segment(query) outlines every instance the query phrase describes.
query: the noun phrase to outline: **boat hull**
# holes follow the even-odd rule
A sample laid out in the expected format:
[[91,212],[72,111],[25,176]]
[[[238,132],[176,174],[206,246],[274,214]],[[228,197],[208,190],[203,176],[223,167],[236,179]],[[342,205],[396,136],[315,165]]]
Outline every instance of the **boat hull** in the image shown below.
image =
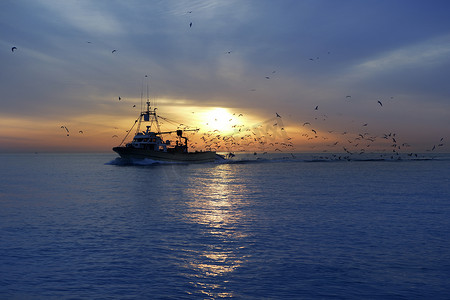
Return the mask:
[[185,153],[181,152],[164,152],[145,149],[141,149],[130,147],[114,147],[113,150],[120,155],[123,159],[150,159],[160,161],[166,161],[185,162],[192,163],[213,162],[217,160],[223,159],[223,157],[219,155],[212,151],[196,152],[189,152]]

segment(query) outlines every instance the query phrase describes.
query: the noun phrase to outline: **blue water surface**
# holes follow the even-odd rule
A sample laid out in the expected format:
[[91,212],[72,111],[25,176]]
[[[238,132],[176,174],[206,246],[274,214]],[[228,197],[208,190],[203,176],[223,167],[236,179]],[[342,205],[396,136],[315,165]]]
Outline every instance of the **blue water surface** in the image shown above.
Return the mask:
[[447,156],[423,160],[365,160],[355,161],[311,159],[300,159],[296,156],[258,160],[236,159],[230,163],[184,164],[157,163],[150,161],[127,163],[117,159],[115,154],[1,154],[0,162],[0,299],[342,299],[448,299],[450,291],[450,161]]

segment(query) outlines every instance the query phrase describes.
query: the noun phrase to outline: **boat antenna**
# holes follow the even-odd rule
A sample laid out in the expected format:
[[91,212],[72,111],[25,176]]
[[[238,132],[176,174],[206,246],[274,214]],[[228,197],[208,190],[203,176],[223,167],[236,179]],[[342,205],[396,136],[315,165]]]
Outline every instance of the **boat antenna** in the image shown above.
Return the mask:
[[[143,101],[144,79],[142,81],[141,96],[141,102],[140,111],[144,110],[143,109]],[[144,78],[147,78],[147,84],[146,82],[147,86],[147,102],[148,100],[148,93],[149,95],[148,88],[148,77],[150,76],[146,75],[145,74]]]
[[149,84],[148,75],[146,75],[147,79],[146,94],[147,99],[147,103],[148,103],[150,102],[149,97]]
[[140,111],[142,111],[143,103],[143,88],[144,80],[142,79],[141,89],[140,100]]

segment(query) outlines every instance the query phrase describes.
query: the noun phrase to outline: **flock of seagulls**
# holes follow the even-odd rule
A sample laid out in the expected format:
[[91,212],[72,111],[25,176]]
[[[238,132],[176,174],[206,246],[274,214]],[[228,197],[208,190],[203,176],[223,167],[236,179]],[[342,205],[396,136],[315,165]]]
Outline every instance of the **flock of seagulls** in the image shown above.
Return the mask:
[[[312,122],[303,122],[301,131],[302,137],[309,141],[316,142],[311,147],[313,150],[319,143],[322,148],[322,152],[333,152],[338,153],[327,156],[322,156],[321,159],[353,159],[357,156],[365,154],[375,155],[378,154],[384,159],[401,159],[407,156],[416,158],[420,158],[420,154],[411,152],[409,143],[402,141],[400,137],[397,133],[393,132],[378,134],[373,134],[368,131],[369,123],[362,123],[360,133],[356,130],[351,130],[355,133],[350,133],[349,131],[337,132],[333,130],[317,130],[311,127]],[[425,150],[425,152],[432,152],[444,146],[444,136],[439,141],[439,142]],[[328,117],[322,114],[322,121],[326,121]],[[376,102],[382,107],[383,103],[379,100]],[[323,124],[317,124],[323,129]],[[313,120],[320,120],[317,116]],[[345,153],[345,155],[339,155],[339,153]],[[346,98],[351,98],[351,96],[346,96]],[[310,128],[308,132],[306,126]]]
[[[311,121],[302,122],[298,132],[287,133],[284,127],[281,116],[277,111],[274,118],[253,126],[240,125],[235,118],[229,119],[230,125],[235,131],[231,134],[223,134],[217,130],[210,130],[200,134],[200,141],[193,144],[190,148],[220,151],[226,151],[230,153],[255,149],[254,155],[262,155],[271,152],[280,152],[289,153],[293,157],[294,148],[293,139],[290,135],[300,134],[305,143],[312,142],[311,149],[320,149],[312,152],[323,152],[328,154],[320,156],[320,159],[335,160],[353,160],[365,155],[380,155],[379,159],[388,160],[399,160],[408,157],[412,159],[420,159],[422,154],[410,151],[412,145],[403,140],[398,133],[392,132],[374,134],[369,131],[370,123],[361,123],[360,132],[356,129],[345,131],[326,130],[314,128],[312,124],[320,125],[322,129],[323,125],[316,122],[325,121],[329,118],[325,115],[316,115],[315,122]],[[421,152],[433,152],[444,146],[444,136],[438,142]],[[316,105],[313,111],[318,111],[320,106]],[[377,103],[382,107],[382,103],[379,99]],[[194,141],[195,132],[191,137]]]

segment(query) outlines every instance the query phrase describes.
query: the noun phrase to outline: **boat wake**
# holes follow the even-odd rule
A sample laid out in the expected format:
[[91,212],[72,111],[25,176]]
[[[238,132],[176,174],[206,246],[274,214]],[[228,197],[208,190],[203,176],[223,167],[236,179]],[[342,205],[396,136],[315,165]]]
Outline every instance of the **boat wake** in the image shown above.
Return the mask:
[[119,157],[118,157],[113,160],[105,164],[107,165],[128,166],[153,166],[157,165],[176,164],[182,164],[184,163],[180,162],[159,161],[147,158],[141,159],[126,159]]
[[[292,154],[288,156],[281,156],[277,155],[264,157],[258,157],[246,154],[239,154],[231,158],[224,158],[220,156],[213,162],[205,162],[200,164],[212,165],[233,164],[250,164],[273,163],[315,163],[338,162],[396,162],[419,161],[428,161],[432,160],[439,161],[445,161],[450,160],[450,155],[428,156],[424,155],[419,157],[401,156],[396,157],[386,156],[373,156],[361,157],[339,156],[330,156],[310,155],[300,154],[296,155]],[[148,166],[171,165],[182,165],[191,164],[188,162],[166,161],[160,161],[147,158],[141,159],[127,159],[119,157],[105,164],[107,165],[128,166]]]

